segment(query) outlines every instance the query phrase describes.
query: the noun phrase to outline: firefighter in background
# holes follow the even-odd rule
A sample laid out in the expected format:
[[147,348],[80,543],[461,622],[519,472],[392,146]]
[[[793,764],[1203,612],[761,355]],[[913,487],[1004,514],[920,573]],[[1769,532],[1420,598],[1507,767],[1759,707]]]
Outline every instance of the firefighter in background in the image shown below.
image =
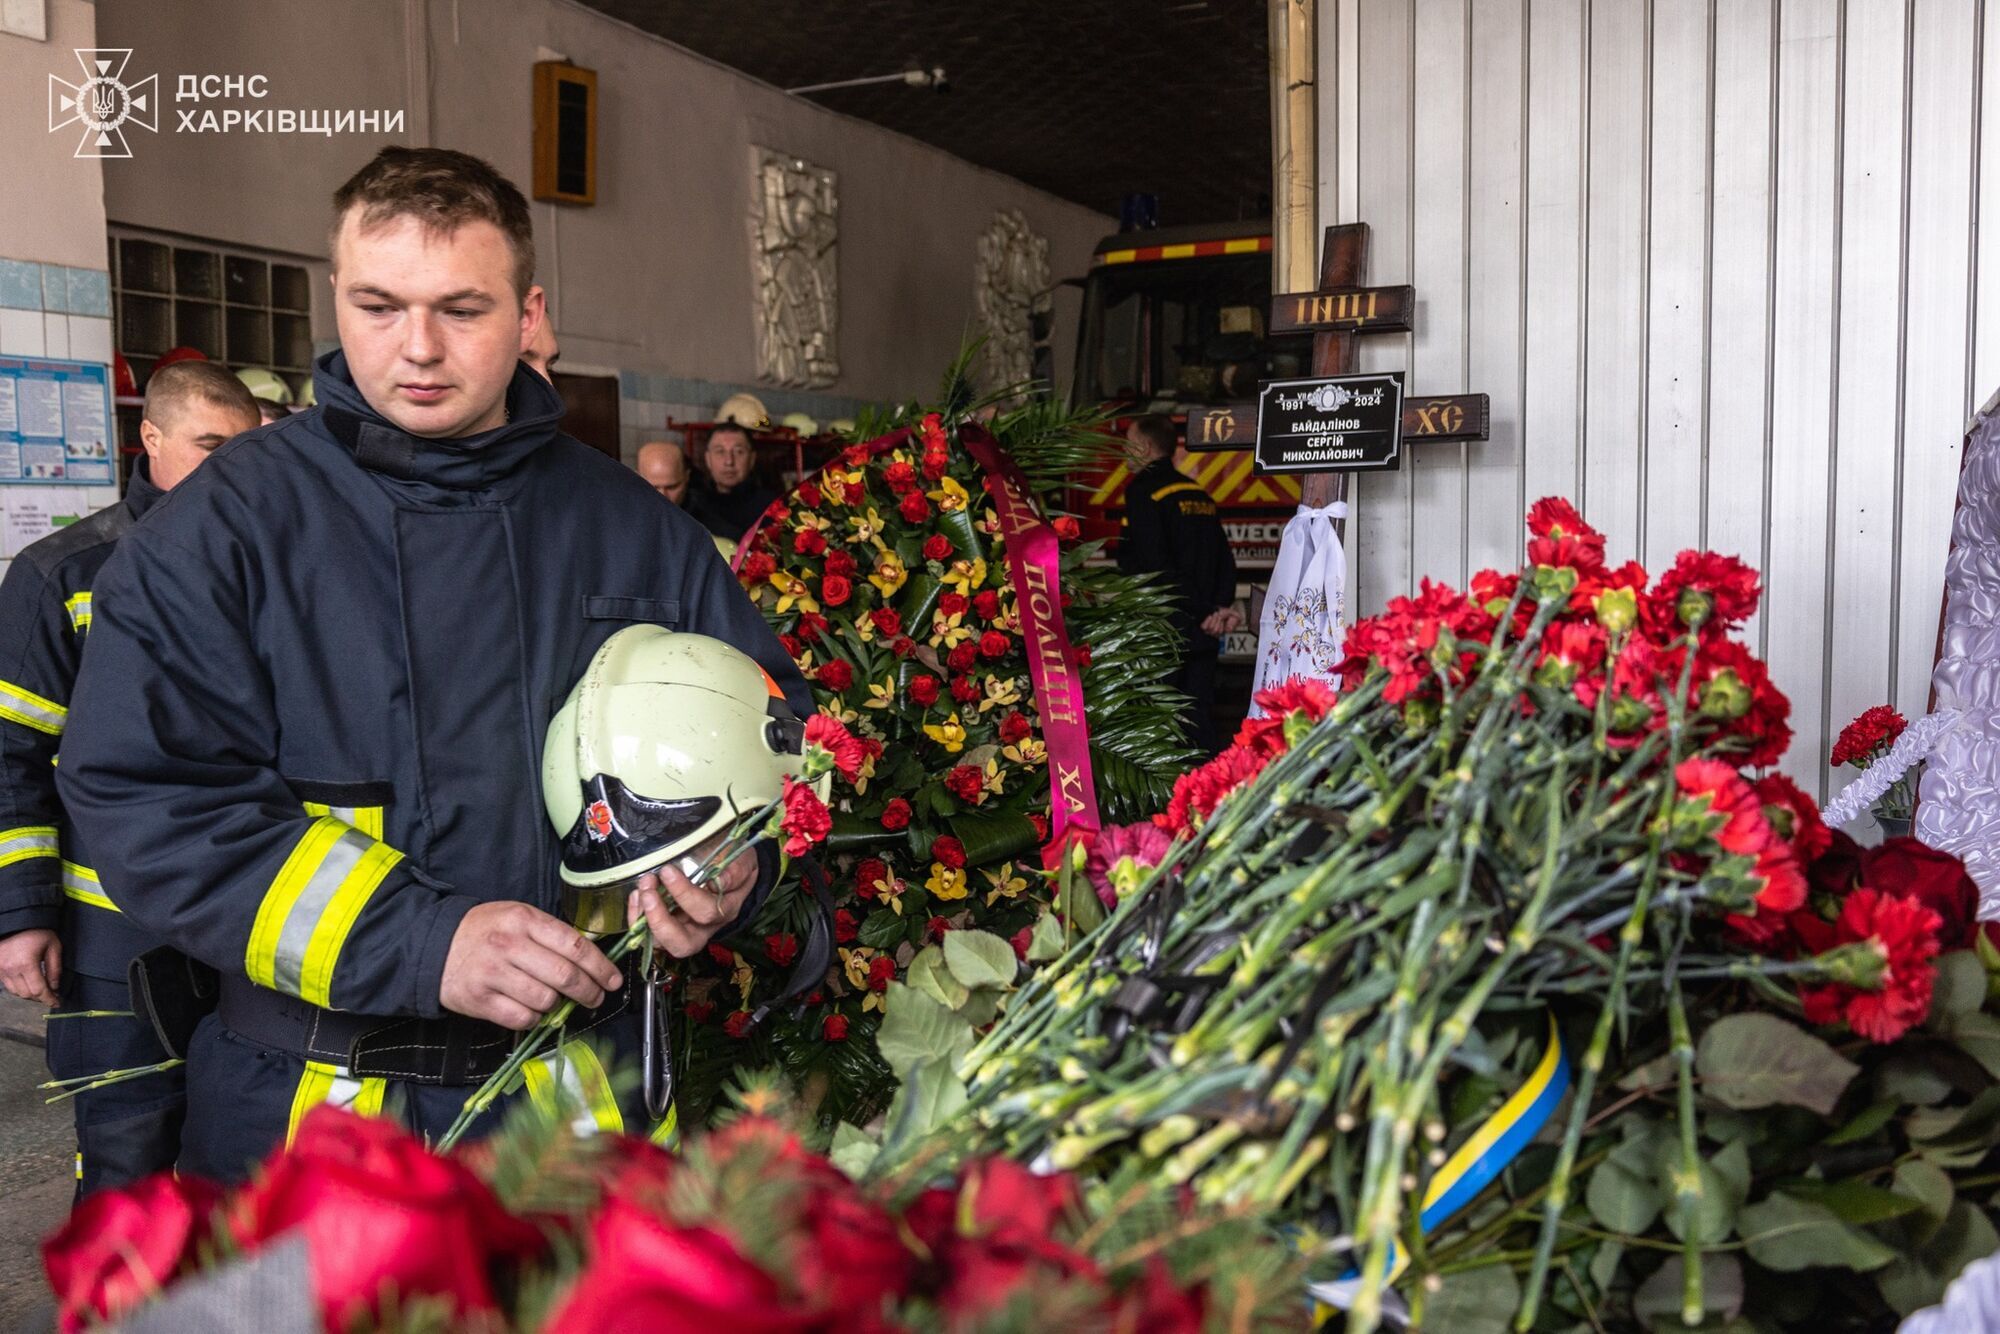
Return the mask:
[[[568,1037],[635,1051],[641,1035],[629,977],[564,916],[559,850],[541,806],[540,759],[549,720],[601,645],[619,628],[648,623],[715,637],[758,660],[802,718],[813,700],[787,655],[698,526],[621,464],[560,433],[561,399],[521,358],[543,323],[528,207],[519,190],[483,161],[451,150],[386,147],[335,194],[331,277],[341,347],[315,363],[316,406],[222,451],[120,549],[101,577],[100,603],[118,610],[95,629],[57,771],[64,800],[110,873],[106,888],[139,922],[220,973],[218,1006],[192,1033],[181,1169],[221,1181],[240,1180],[320,1102],[394,1116],[426,1138],[441,1135],[524,1030],[566,998],[577,1003]],[[670,865],[643,877],[629,904],[672,956],[688,957],[753,909],[776,877],[777,854],[767,847],[701,889]],[[646,1133],[641,1106],[593,1076],[595,1125]],[[471,1129],[475,1138],[497,1125],[504,1098]]]
[[1127,458],[1132,474],[1125,490],[1123,526],[1117,554],[1120,568],[1129,573],[1157,573],[1174,600],[1174,623],[1182,641],[1182,657],[1170,683],[1188,697],[1187,730],[1190,743],[1209,755],[1217,750],[1213,715],[1216,673],[1223,636],[1243,623],[1234,606],[1236,573],[1233,557],[1212,496],[1174,466],[1177,432],[1170,417],[1152,413],[1135,420],[1127,430]]
[[[93,583],[127,530],[229,438],[258,426],[258,404],[238,377],[208,361],[186,360],[155,370],[147,387],[140,432],[147,454],[135,463],[123,501],[31,544],[15,558],[0,588],[0,984],[14,995],[69,1012],[106,1011],[93,1017],[56,1017],[47,1027],[47,1064],[57,1080],[152,1066],[168,1059],[150,1024],[135,1014],[127,984],[129,963],[155,943],[120,910],[101,880],[102,865],[78,836],[58,800],[53,766],[80,661],[92,624]],[[77,1141],[77,1199],[175,1165],[186,1098],[183,1071],[178,1067],[81,1093],[74,1100]],[[114,695],[106,707],[124,708]]]

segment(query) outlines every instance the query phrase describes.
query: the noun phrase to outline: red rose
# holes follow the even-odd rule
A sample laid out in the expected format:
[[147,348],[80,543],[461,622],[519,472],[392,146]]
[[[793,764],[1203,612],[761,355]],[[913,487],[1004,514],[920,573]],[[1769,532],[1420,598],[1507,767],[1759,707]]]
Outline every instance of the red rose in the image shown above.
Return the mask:
[[869,613],[872,624],[878,634],[886,639],[892,639],[901,634],[902,625],[899,613],[891,608],[879,608]]
[[938,532],[927,539],[923,548],[923,554],[926,560],[943,562],[950,559],[954,551],[953,544],[947,536]]
[[740,1009],[731,1013],[724,1021],[722,1026],[725,1033],[733,1039],[741,1039],[748,1033],[751,1023],[751,1013],[746,1010]]
[[1006,635],[997,631],[989,630],[981,634],[978,651],[980,656],[990,661],[1003,657],[1009,652],[1012,642]]
[[917,646],[914,640],[905,635],[899,635],[892,643],[890,647],[895,656],[906,659],[916,651]]
[[824,1039],[830,1041],[843,1041],[848,1037],[849,1021],[846,1016],[836,1013],[825,1016],[822,1022],[822,1034]]
[[803,655],[804,647],[797,637],[788,633],[778,635],[781,645],[790,657],[796,660]]
[[811,509],[819,507],[822,503],[822,494],[814,482],[808,480],[800,483],[796,489],[796,494],[806,508]]
[[896,975],[896,963],[893,957],[885,955],[878,955],[869,961],[868,986],[871,991],[884,992]]
[[1864,767],[1895,743],[1907,726],[1905,717],[1888,705],[1871,707],[1847,725],[1841,732],[1831,753],[1831,763],[1836,766],[1847,764]]
[[1895,837],[1860,853],[1860,879],[1865,886],[1919,903],[1937,914],[1940,924],[1938,936],[1940,946],[1945,952],[1970,946],[1978,907],[1978,887],[1958,858],[1912,837]]
[[1000,722],[998,731],[1003,744],[1014,745],[1031,734],[1033,726],[1020,711],[1010,711]]
[[842,944],[851,943],[857,938],[858,928],[854,915],[846,908],[836,910],[834,924],[836,942]]
[[922,469],[925,477],[933,481],[941,479],[947,470],[949,463],[949,455],[941,449],[927,453],[923,456]]
[[932,917],[927,921],[925,930],[927,939],[932,943],[941,943],[947,933],[952,929],[952,925],[948,919],[941,917]]
[[322,1104],[305,1115],[290,1148],[272,1154],[261,1177],[233,1197],[226,1212],[231,1233],[246,1252],[297,1230],[307,1238],[315,1298],[327,1327],[337,1329],[376,1313],[385,1288],[404,1300],[421,1295],[442,1296],[460,1316],[495,1308],[487,1273],[494,1260],[520,1260],[541,1252],[545,1242],[539,1230],[505,1211],[485,1184],[460,1160],[435,1155],[395,1123]]
[[952,836],[946,835],[936,839],[932,846],[931,855],[934,860],[949,868],[956,869],[963,868],[966,863],[965,853],[961,841]]
[[948,439],[943,426],[941,414],[933,412],[924,415],[920,423],[920,431],[926,452],[939,452],[948,448]]
[[888,802],[880,818],[880,822],[885,829],[897,831],[907,828],[911,821],[912,811],[910,803],[902,797],[895,797]]
[[904,521],[911,524],[923,523],[930,515],[929,503],[921,491],[912,490],[902,495],[898,506],[899,512]]
[[851,666],[844,659],[831,659],[819,666],[815,673],[815,679],[832,691],[843,692],[850,688],[853,682],[853,674]]
[[884,860],[872,857],[863,859],[857,863],[854,872],[856,894],[863,899],[872,900],[878,897],[879,891],[876,886],[889,879],[889,868]]
[[838,607],[848,602],[852,595],[852,585],[849,579],[838,575],[828,574],[823,577],[821,583],[820,599],[827,607]]
[[1052,526],[1059,539],[1069,542],[1077,541],[1080,536],[1080,524],[1076,518],[1067,515],[1058,516],[1052,520]]
[[793,549],[796,554],[810,556],[817,556],[826,552],[827,544],[822,532],[813,528],[801,528],[794,536]]
[[1024,926],[1010,938],[1010,942],[1019,962],[1026,963],[1032,937],[1032,926]]
[[786,778],[783,793],[783,812],[780,823],[781,832],[785,835],[784,852],[794,858],[801,856],[826,838],[831,828],[831,813],[809,785]]
[[803,643],[817,642],[829,627],[828,621],[821,615],[811,612],[800,613],[794,632]]
[[858,442],[845,447],[842,451],[842,459],[850,469],[862,467],[872,457],[873,451],[870,442]]
[[962,616],[970,607],[969,599],[963,594],[956,592],[946,592],[939,597],[938,614],[943,617]]
[[1093,653],[1091,645],[1087,643],[1077,644],[1076,654],[1079,670],[1086,669],[1091,665]]
[[907,461],[899,460],[888,465],[883,474],[885,482],[893,492],[900,495],[909,491],[918,485],[918,477],[915,467]]
[[971,676],[961,675],[956,677],[951,681],[950,691],[954,699],[961,704],[968,704],[979,699],[981,692],[978,684]]
[[1000,596],[998,590],[986,589],[975,594],[972,600],[972,608],[979,617],[988,621],[997,619],[1000,612]]
[[904,1220],[924,1248],[942,1261],[941,1269],[951,1277],[940,1302],[949,1314],[961,1318],[999,1310],[1031,1292],[1031,1284],[1045,1268],[1058,1277],[1096,1277],[1093,1262],[1058,1241],[1062,1222],[1075,1211],[1079,1195],[1074,1179],[1066,1175],[1039,1176],[1008,1160],[994,1158],[974,1161],[964,1169],[957,1189],[928,1189],[909,1207]]
[[977,648],[972,642],[966,641],[955,646],[947,656],[947,663],[952,670],[963,673],[970,670],[978,660]]
[[222,1193],[204,1180],[161,1172],[121,1189],[101,1191],[84,1200],[41,1248],[44,1270],[57,1304],[62,1334],[72,1334],[102,1320],[114,1320],[136,1307],[193,1263],[199,1247],[212,1233],[212,1215]]
[[706,946],[706,951],[713,961],[722,967],[729,968],[734,967],[735,956],[729,948],[720,944],[712,943]]
[[739,569],[739,577],[747,586],[763,582],[777,569],[775,558],[761,550],[751,552],[745,556]]
[[591,1260],[543,1327],[547,1334],[714,1334],[717,1329],[762,1334],[806,1329],[812,1326],[812,1312],[786,1296],[777,1280],[742,1255],[724,1235],[707,1227],[679,1227],[630,1199],[615,1196],[604,1205],[591,1226]]
[[857,563],[852,555],[843,548],[831,552],[827,555],[824,565],[825,572],[830,575],[835,575],[845,578],[851,578],[857,571]]
[[1046,816],[1036,812],[1028,812],[1027,817],[1036,834],[1037,842],[1046,843],[1050,835],[1050,822]]
[[791,933],[779,933],[765,936],[766,953],[772,963],[779,967],[788,967],[797,955],[798,943],[796,936]]
[[921,707],[928,708],[937,701],[940,685],[936,677],[926,673],[921,673],[912,677],[907,688],[908,696]]
[[953,767],[947,774],[944,781],[948,790],[961,801],[970,804],[977,803],[983,790],[983,773],[977,766],[959,765]]

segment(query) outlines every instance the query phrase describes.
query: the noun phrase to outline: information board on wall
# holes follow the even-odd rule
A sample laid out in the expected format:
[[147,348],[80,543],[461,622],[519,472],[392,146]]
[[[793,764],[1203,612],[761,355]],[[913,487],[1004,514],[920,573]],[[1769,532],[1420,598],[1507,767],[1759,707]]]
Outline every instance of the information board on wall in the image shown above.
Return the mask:
[[108,368],[102,364],[58,359],[0,356],[0,485],[35,484],[61,486],[106,485],[114,483],[114,428]]

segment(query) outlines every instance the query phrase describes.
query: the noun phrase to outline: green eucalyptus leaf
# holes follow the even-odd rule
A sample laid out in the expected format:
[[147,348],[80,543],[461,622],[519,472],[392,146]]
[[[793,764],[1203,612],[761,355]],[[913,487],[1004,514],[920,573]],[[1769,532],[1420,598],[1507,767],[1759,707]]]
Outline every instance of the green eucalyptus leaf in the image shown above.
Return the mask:
[[912,959],[906,970],[906,975],[909,986],[954,1011],[964,1004],[970,993],[968,988],[954,977],[946,965],[942,949],[937,946],[927,946]]
[[924,1061],[942,1062],[948,1070],[969,1050],[973,1039],[972,1027],[935,999],[900,982],[890,982],[886,995],[886,1009],[876,1040],[877,1049],[898,1077],[908,1081],[911,1068]]
[[1681,1160],[1677,1140],[1656,1147],[1655,1182],[1662,1195],[1664,1221],[1676,1238],[1685,1240],[1691,1235],[1704,1246],[1725,1239],[1733,1229],[1747,1186],[1749,1171],[1747,1151],[1740,1142],[1729,1144],[1714,1157],[1696,1162],[1700,1192],[1692,1203],[1681,1200],[1676,1188],[1681,1172]]
[[1442,1286],[1425,1304],[1425,1328],[1456,1334],[1507,1334],[1521,1299],[1521,1284],[1511,1267],[1498,1262],[1441,1276]]
[[1061,924],[1051,911],[1043,910],[1038,917],[1030,937],[1027,959],[1028,963],[1040,963],[1052,961],[1060,956],[1064,945],[1064,936]]
[[1924,1209],[1921,1199],[1855,1180],[1829,1182],[1811,1179],[1786,1181],[1781,1188],[1786,1194],[1821,1206],[1847,1224],[1866,1225],[1900,1217]]
[[1796,1104],[1829,1116],[1859,1069],[1821,1039],[1773,1015],[1754,1011],[1729,1015],[1713,1023],[1700,1037],[1695,1057],[1702,1093],[1738,1110]]
[[1893,1119],[1902,1104],[1894,1099],[1886,1099],[1872,1104],[1824,1140],[1825,1145],[1841,1145],[1858,1142],[1872,1137]]
[[1951,1037],[1958,1047],[1979,1063],[1989,1076],[2000,1079],[2000,1016],[1982,1012],[1953,1017],[1951,1028]]
[[983,987],[972,990],[967,999],[958,1009],[959,1017],[976,1029],[991,1023],[998,1015],[1006,992],[998,988]]
[[[933,1134],[951,1121],[968,1102],[965,1087],[955,1074],[956,1056],[948,1060],[932,1059],[919,1061],[900,1072],[904,1081],[887,1109],[881,1151],[896,1156]],[[884,1031],[889,1027],[885,1018]]]
[[1898,1164],[1893,1177],[1893,1186],[1898,1193],[1918,1201],[1919,1207],[1915,1215],[1904,1220],[1902,1227],[1911,1246],[1918,1246],[1928,1243],[1945,1222],[1955,1201],[1955,1188],[1951,1177],[1934,1163],[1918,1158]]
[[1970,950],[1956,950],[1936,957],[1931,1003],[1926,1022],[1927,1027],[1939,1032],[1954,1033],[1957,1020],[1979,1013],[1986,997],[1988,976],[1976,953]]
[[974,930],[957,930],[946,933],[943,943],[944,960],[951,973],[961,984],[970,989],[986,987],[1004,989],[1012,986],[1018,972],[1019,964],[1011,944],[1006,940],[989,932]]
[[847,1122],[842,1122],[835,1128],[828,1154],[829,1160],[850,1179],[863,1178],[880,1151],[880,1145],[865,1131]]
[[1830,1208],[1783,1191],[1774,1191],[1765,1201],[1744,1208],[1739,1225],[1750,1259],[1768,1269],[1786,1273],[1825,1265],[1867,1273],[1894,1260],[1895,1251],[1842,1221]]
[[1928,1106],[1942,1100],[1953,1091],[1953,1086],[1933,1071],[1923,1059],[1913,1052],[1892,1052],[1875,1071],[1875,1085],[1880,1097],[1918,1106]]

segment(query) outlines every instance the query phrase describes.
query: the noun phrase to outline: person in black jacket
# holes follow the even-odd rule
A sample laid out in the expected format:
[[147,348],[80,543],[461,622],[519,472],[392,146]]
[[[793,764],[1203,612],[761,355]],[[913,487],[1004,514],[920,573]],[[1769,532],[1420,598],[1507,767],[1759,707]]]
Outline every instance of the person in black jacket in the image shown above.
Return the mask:
[[693,486],[687,502],[688,510],[715,536],[740,542],[778,495],[754,478],[755,454],[749,430],[733,422],[726,422],[711,429],[701,453],[706,475]]
[[1122,537],[1118,547],[1118,565],[1128,573],[1156,573],[1174,597],[1174,621],[1184,648],[1171,683],[1189,698],[1186,724],[1190,742],[1208,754],[1217,750],[1213,714],[1216,672],[1222,636],[1242,624],[1235,608],[1235,563],[1214,502],[1201,486],[1177,470],[1172,462],[1178,437],[1172,419],[1155,413],[1135,419],[1127,431],[1127,458],[1133,474],[1126,487]]
[[[225,441],[258,425],[258,403],[235,374],[207,361],[187,361],[160,368],[149,378],[140,431],[147,454],[136,462],[122,501],[30,545],[15,558],[0,586],[0,984],[13,995],[65,1011],[48,1025],[46,1053],[50,1071],[60,1081],[165,1064],[169,1058],[149,1023],[134,1013],[126,977],[132,960],[156,943],[130,921],[105,890],[103,862],[89,853],[58,798],[53,760],[69,717],[73,688],[92,625],[95,580],[125,533]],[[186,1097],[183,1069],[173,1067],[79,1093],[73,1100],[76,1131],[76,1199],[174,1167]]]
[[[528,208],[518,189],[483,161],[452,150],[385,148],[336,194],[331,276],[342,348],[315,362],[316,407],[226,446],[123,542],[99,581],[100,620],[76,692],[57,779],[66,805],[108,871],[106,889],[137,922],[220,972],[219,1006],[192,1034],[182,1168],[223,1182],[240,1179],[320,1102],[395,1115],[420,1135],[440,1136],[526,1028],[567,998],[580,1007],[537,1089],[581,1088],[588,1123],[644,1133],[633,1097],[611,1098],[596,1049],[618,1058],[641,1043],[632,982],[568,918],[538,772],[548,724],[600,645],[622,626],[645,622],[720,638],[757,659],[801,718],[814,707],[804,682],[701,528],[619,463],[561,433],[562,401],[520,358],[542,321]],[[669,954],[686,958],[754,911],[776,877],[777,854],[766,847],[722,874],[719,897],[671,868],[640,879],[628,906]],[[506,1098],[474,1123],[473,1136],[491,1130]]]

